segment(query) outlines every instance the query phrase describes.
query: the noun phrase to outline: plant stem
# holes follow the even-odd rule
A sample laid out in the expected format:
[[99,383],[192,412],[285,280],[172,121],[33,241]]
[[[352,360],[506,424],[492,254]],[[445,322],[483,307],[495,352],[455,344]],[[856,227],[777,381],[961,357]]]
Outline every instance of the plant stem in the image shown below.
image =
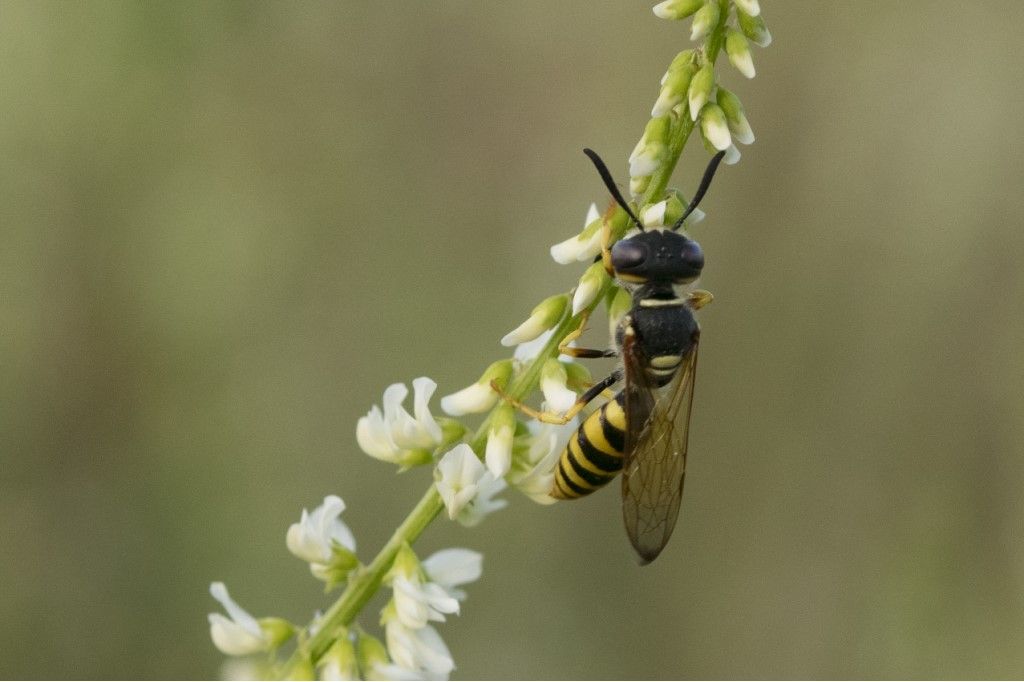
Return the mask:
[[[338,627],[349,625],[376,592],[399,550],[405,542],[412,544],[445,506],[435,486],[432,485],[369,565],[359,571],[349,581],[341,596],[322,617],[318,631],[308,639],[306,648],[314,665],[336,639]],[[290,669],[300,662],[300,651],[295,651],[286,668]]]

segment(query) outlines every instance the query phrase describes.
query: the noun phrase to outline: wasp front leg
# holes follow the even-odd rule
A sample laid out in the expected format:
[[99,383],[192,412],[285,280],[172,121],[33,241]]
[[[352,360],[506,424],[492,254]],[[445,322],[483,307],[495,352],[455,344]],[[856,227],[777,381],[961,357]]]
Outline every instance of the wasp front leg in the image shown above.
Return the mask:
[[506,394],[494,381],[490,382],[492,389],[500,395],[502,399],[529,416],[544,423],[563,425],[570,421],[588,404],[610,387],[622,379],[622,370],[617,370],[607,377],[592,386],[584,393],[579,396],[573,406],[562,414],[540,411],[530,407]]
[[590,315],[592,311],[587,310],[582,314],[579,326],[575,330],[564,337],[559,345],[559,354],[571,357],[584,358],[598,358],[615,357],[618,353],[613,350],[604,350],[574,347],[569,345],[582,335]]

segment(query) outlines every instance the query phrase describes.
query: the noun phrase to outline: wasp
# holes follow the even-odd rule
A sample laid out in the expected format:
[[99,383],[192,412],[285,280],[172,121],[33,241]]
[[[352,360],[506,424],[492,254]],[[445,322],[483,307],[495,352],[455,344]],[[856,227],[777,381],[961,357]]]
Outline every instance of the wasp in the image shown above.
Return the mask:
[[574,347],[568,344],[582,334],[586,319],[559,344],[561,353],[582,358],[621,357],[621,366],[581,395],[572,408],[562,415],[539,412],[517,403],[528,414],[549,423],[567,423],[588,404],[621,382],[623,388],[584,420],[559,457],[550,496],[560,499],[574,499],[590,494],[622,473],[622,505],[625,529],[643,565],[653,561],[665,547],[677,522],[684,480],[700,330],[693,313],[713,298],[708,291],[682,289],[698,280],[705,262],[700,244],[678,232],[704,195],[725,152],[712,157],[696,193],[682,215],[670,229],[646,229],[618,190],[606,165],[593,150],[584,149],[616,203],[625,211],[639,232],[608,246],[612,235],[606,220],[601,256],[609,273],[631,294],[632,306],[617,325],[613,349],[601,350]]

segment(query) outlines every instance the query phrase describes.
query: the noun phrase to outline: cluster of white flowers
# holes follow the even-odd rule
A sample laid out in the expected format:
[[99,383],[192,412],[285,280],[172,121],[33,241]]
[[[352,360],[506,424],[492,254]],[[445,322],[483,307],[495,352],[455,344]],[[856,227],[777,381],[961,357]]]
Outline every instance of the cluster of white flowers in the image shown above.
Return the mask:
[[430,622],[445,622],[446,615],[459,614],[460,603],[467,595],[458,586],[478,580],[482,569],[482,557],[479,553],[464,549],[450,549],[437,552],[421,563],[407,544],[399,552],[385,581],[392,588],[393,596],[381,613],[381,622],[385,629],[385,637],[391,661],[387,668],[379,671],[394,679],[446,679],[455,666],[450,653],[440,635]]

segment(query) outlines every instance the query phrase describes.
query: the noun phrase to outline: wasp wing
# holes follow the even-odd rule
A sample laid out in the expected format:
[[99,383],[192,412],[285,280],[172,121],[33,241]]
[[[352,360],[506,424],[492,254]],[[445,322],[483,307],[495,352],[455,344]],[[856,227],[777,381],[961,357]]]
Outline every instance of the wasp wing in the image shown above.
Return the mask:
[[674,377],[666,387],[657,388],[646,372],[647,360],[630,333],[623,340],[623,354],[626,377],[625,409],[627,422],[622,489],[622,501],[625,526],[631,542],[644,564],[654,561],[667,543],[677,522],[684,479],[689,425],[698,347],[696,335],[692,347],[682,360]]

